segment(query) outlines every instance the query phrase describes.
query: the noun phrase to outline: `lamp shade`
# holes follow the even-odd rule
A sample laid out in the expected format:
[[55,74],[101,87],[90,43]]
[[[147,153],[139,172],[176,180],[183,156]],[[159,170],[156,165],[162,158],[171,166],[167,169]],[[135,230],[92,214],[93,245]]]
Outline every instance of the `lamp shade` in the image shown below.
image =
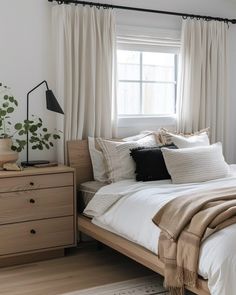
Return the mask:
[[47,91],[46,89],[46,101],[47,109],[49,110],[57,113],[64,114],[64,113],[57,100],[52,90],[48,89]]

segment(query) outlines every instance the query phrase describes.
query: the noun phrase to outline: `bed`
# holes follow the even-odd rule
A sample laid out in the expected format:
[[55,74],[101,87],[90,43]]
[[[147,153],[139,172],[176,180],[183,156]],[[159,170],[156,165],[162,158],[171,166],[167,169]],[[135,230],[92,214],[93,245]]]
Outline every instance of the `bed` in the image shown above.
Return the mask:
[[[78,227],[79,231],[99,241],[121,253],[152,270],[162,275],[163,275],[164,265],[158,258],[155,254],[141,246],[102,228],[96,225],[91,222],[91,218],[86,217],[80,213],[78,216]],[[77,140],[73,141],[68,141],[68,157],[70,166],[76,169],[76,177],[77,187],[79,187],[82,183],[93,180],[92,166],[88,148],[88,144],[87,140]],[[207,281],[199,277],[198,288],[192,288],[188,287],[188,291],[189,290],[199,295],[209,295],[210,293],[208,288]]]

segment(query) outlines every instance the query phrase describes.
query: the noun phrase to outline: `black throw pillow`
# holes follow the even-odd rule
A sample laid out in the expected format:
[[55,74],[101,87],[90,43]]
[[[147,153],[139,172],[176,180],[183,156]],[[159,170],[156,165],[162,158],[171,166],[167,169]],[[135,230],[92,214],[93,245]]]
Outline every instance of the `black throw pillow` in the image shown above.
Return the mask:
[[[135,162],[136,164],[136,180],[139,181],[148,181],[161,180],[170,179],[171,178],[167,170],[161,149],[162,147],[158,147],[148,148],[138,147],[140,148],[131,149],[131,153],[130,154]],[[172,149],[177,149],[176,145],[171,144],[173,145],[168,145],[162,146],[164,147]]]

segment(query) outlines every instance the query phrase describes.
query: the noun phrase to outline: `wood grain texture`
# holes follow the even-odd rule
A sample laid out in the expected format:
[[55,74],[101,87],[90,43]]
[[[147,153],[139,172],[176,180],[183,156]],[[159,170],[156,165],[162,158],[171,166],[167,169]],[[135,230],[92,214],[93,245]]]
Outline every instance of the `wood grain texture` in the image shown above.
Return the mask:
[[72,167],[76,169],[76,179],[77,189],[81,183],[88,181],[93,180],[93,173],[91,160],[88,147],[88,141],[86,140],[76,140],[74,141],[68,141],[67,146],[68,144],[68,158],[70,167]]
[[73,174],[71,173],[59,173],[57,174],[52,174],[36,175],[32,174],[27,176],[23,176],[20,174],[18,174],[18,177],[14,177],[0,178],[0,192],[4,192],[19,191],[33,190],[45,188],[55,187],[72,186],[73,184]]
[[14,192],[10,193],[0,193],[0,225],[4,224],[20,222],[28,221],[47,218],[59,217],[65,216],[74,215],[74,186],[65,187],[45,189],[25,191]]
[[[0,277],[1,275],[1,268],[6,267],[20,265],[28,263],[32,263],[44,260],[48,260],[57,258],[62,257],[64,257],[65,253],[65,251],[63,248],[61,249],[52,250],[40,252],[35,252],[27,254],[21,254],[16,256],[12,256],[6,257],[0,259]],[[1,291],[0,293],[1,295]]]
[[95,246],[84,245],[85,246],[73,252],[68,256],[62,258],[13,267],[0,269],[0,295],[53,295],[66,294],[70,292],[106,284],[118,282],[153,274],[153,272],[116,252],[106,248],[98,251]]
[[59,166],[51,167],[37,168],[33,167],[29,167],[25,168],[21,171],[0,171],[0,178],[3,178],[25,176],[37,175],[54,174],[69,172],[74,172],[74,170],[73,168],[62,165],[57,165]]
[[[110,247],[114,249],[136,261],[141,264],[158,273],[163,275],[164,271],[164,264],[159,260],[158,256],[140,246],[121,237],[103,229],[93,224],[90,219],[80,215],[78,217],[78,227],[80,231],[88,235]],[[203,280],[199,278],[198,284],[199,288],[186,288],[199,295],[210,295],[210,293],[207,285],[207,281]]]
[[0,256],[21,252],[25,252],[38,249],[45,249],[54,247],[74,245],[74,229],[73,224],[74,220],[72,215],[71,217],[67,217],[48,219],[43,220],[5,225],[1,226],[0,233]]
[[55,254],[53,250],[63,252],[64,248],[76,246],[77,242],[77,221],[75,185],[75,169],[64,166],[57,167],[41,168],[28,168],[19,172],[11,172],[1,171],[0,176],[0,266],[8,263],[13,264],[22,263],[26,258],[25,262],[34,261],[36,257],[49,258],[51,253],[54,258]]

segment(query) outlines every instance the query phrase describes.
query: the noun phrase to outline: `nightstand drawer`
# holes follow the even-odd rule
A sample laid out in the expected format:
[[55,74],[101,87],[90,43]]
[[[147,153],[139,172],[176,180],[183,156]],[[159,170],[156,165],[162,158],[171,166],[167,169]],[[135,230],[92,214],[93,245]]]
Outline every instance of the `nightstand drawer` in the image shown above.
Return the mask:
[[66,187],[46,189],[39,190],[23,191],[8,193],[0,193],[0,225],[3,224],[28,221],[39,219],[59,217],[68,216],[74,214],[74,191],[72,186],[70,187]]
[[30,222],[20,223],[12,225],[5,225],[0,227],[0,255],[7,255],[22,252],[37,250],[54,247],[58,247],[69,246],[74,244],[74,219],[72,215],[71,217],[67,217],[44,220]]
[[73,184],[73,173],[60,173],[56,174],[51,174],[39,175],[35,176],[35,175],[16,177],[11,177],[3,179],[0,179],[0,192],[22,191],[38,189],[55,187],[72,186]]

